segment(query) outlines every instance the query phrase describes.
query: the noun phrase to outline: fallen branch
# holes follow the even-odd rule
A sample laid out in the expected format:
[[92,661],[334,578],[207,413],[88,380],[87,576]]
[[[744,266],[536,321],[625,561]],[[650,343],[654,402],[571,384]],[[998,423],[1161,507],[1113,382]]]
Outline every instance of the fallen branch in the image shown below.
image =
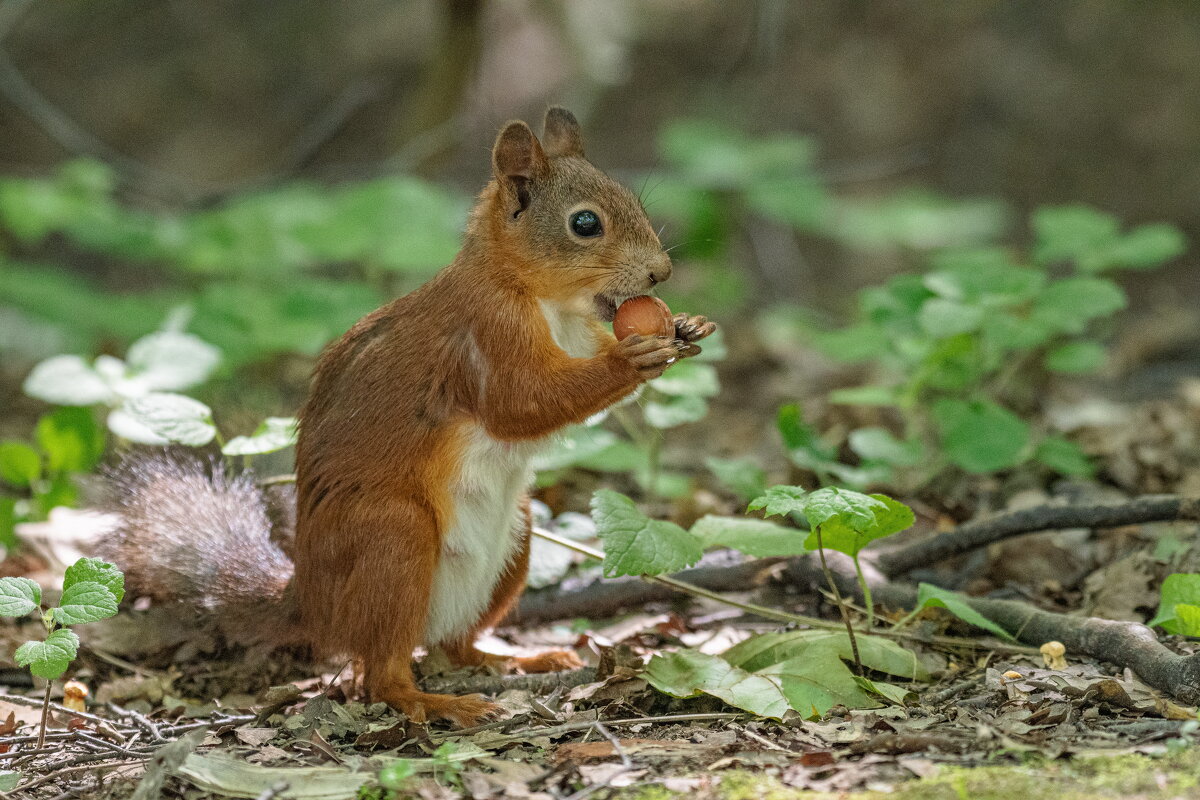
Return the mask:
[[523,690],[538,694],[548,694],[559,688],[573,688],[596,680],[596,669],[589,667],[579,669],[524,675],[501,675],[487,674],[425,678],[422,683],[427,692],[458,694],[479,693],[496,695],[508,690]]
[[889,578],[898,577],[917,567],[931,564],[1015,536],[1048,530],[1076,528],[1108,528],[1147,522],[1200,520],[1200,499],[1168,495],[1154,495],[1137,498],[1126,502],[1090,505],[1045,505],[1003,513],[981,520],[964,524],[951,531],[881,554],[875,559],[879,569]]

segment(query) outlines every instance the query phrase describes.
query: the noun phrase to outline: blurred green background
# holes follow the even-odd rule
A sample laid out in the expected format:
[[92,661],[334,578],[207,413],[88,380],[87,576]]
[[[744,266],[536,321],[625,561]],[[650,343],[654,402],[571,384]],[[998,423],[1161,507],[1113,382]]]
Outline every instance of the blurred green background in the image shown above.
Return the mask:
[[[44,405],[21,394],[21,382],[35,363],[56,353],[116,354],[169,318],[223,351],[217,379],[200,393],[238,433],[270,414],[290,415],[302,398],[313,356],[360,315],[423,281],[453,256],[471,197],[488,178],[491,138],[507,118],[539,121],[548,103],[567,105],[582,120],[590,159],[639,191],[678,267],[662,295],[677,309],[713,315],[727,330],[726,391],[712,401],[727,414],[760,407],[770,428],[776,405],[802,391],[815,368],[799,354],[809,329],[843,325],[860,305],[855,293],[958,247],[1030,245],[1029,215],[1038,207],[1081,203],[1114,215],[1131,230],[1145,223],[1171,222],[1194,242],[1200,226],[1200,6],[1192,2],[783,2],[704,3],[687,0],[532,0],[197,2],[3,0],[0,4],[0,434],[23,437]],[[1167,266],[1121,279],[1131,307],[1109,331],[1166,331],[1139,338],[1138,361],[1200,340],[1200,277],[1177,236],[1153,227],[1137,242],[1147,264]],[[1106,216],[1067,220],[1068,234],[1108,236]]]

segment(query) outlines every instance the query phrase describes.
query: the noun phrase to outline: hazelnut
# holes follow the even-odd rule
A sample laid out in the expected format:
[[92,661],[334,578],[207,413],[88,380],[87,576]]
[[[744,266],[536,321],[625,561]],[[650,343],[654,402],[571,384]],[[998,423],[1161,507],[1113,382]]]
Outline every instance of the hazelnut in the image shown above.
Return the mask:
[[630,298],[623,302],[617,310],[613,322],[613,331],[617,339],[621,340],[635,333],[645,336],[672,336],[674,332],[674,324],[669,307],[661,300],[653,296],[642,295]]

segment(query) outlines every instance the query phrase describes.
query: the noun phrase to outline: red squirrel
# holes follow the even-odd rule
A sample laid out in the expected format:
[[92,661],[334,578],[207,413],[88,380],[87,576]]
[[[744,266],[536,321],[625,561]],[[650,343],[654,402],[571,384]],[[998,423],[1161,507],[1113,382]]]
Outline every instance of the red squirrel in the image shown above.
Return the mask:
[[[124,472],[121,510],[130,520],[102,551],[125,569],[132,584],[210,606],[237,606],[249,620],[273,603],[293,624],[289,634],[323,656],[351,656],[370,699],[385,701],[417,722],[438,717],[466,727],[494,715],[499,707],[481,697],[424,693],[416,684],[411,666],[414,647],[439,645],[455,665],[497,665],[533,673],[581,666],[574,652],[556,651],[505,661],[476,649],[475,636],[501,619],[523,591],[529,558],[531,457],[551,434],[611,406],[679,359],[694,355],[715,326],[704,318],[676,314],[674,336],[615,338],[604,326],[624,299],[649,291],[670,276],[672,266],[637,197],[586,161],[579,123],[565,108],[548,110],[541,141],[524,122],[510,122],[500,131],[492,152],[493,177],[477,200],[458,257],[425,285],[364,317],[322,354],[300,416],[293,544],[281,548],[270,540],[268,506],[248,478],[204,477],[166,460]],[[180,542],[147,542],[133,533],[171,517],[194,528],[192,549],[209,551],[208,560],[168,551]],[[228,554],[205,581],[172,566],[210,563],[214,552]],[[188,480],[195,485],[153,508],[155,497]]]

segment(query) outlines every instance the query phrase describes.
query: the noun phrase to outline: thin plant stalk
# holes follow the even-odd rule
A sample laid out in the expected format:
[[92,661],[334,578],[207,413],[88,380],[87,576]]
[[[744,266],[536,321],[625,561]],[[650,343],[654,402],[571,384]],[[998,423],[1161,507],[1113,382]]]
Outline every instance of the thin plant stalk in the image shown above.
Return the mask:
[[862,676],[863,670],[855,633],[850,618],[848,610],[832,573],[827,564],[822,539],[821,526],[817,525],[814,529],[817,541],[817,548],[822,570],[825,575],[842,617],[848,636],[857,673]]
[[857,554],[853,556],[853,561],[858,581],[863,593],[866,616],[866,626],[868,630],[872,628],[874,623],[873,601],[870,587],[862,570]]
[[42,749],[44,745],[47,727],[51,694],[52,680],[47,680],[43,702],[42,711],[36,749]]

